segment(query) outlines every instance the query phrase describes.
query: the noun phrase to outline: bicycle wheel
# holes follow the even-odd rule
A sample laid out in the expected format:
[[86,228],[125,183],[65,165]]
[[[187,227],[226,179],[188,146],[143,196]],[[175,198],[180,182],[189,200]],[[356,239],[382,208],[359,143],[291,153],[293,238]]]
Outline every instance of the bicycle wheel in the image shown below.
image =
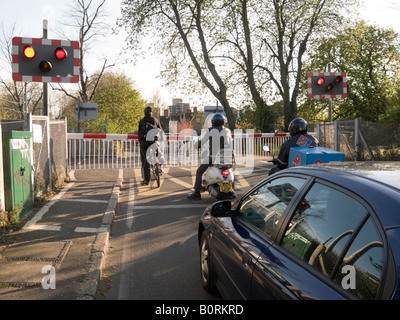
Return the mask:
[[158,189],[160,186],[160,166],[157,162],[154,166],[155,179],[156,179]]

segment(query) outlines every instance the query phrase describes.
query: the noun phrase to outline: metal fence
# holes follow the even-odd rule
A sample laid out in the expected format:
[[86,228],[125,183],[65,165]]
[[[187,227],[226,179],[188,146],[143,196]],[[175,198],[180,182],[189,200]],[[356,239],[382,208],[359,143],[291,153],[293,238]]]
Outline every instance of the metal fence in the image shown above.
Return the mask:
[[[136,135],[84,134],[68,133],[68,170],[93,169],[122,168],[141,168],[139,144]],[[247,161],[263,159],[270,155],[263,151],[263,146],[268,145],[271,151],[277,153],[282,143],[288,139],[289,135],[285,133],[277,134],[272,133],[270,134],[261,133],[249,134],[241,134],[236,132],[233,136],[233,147],[235,154],[235,160],[238,165],[245,164]],[[162,152],[165,165],[170,167],[177,166],[197,166],[200,162],[200,150],[196,139],[190,136],[167,135],[165,140],[161,141],[159,147]]]
[[318,123],[316,131],[320,146],[339,151],[345,154],[345,159],[349,161],[400,161],[400,127],[398,124],[378,123],[372,123],[364,122],[359,119],[353,120],[338,121],[327,123]]
[[35,116],[29,115],[29,126],[28,131],[33,132],[33,157],[34,179],[35,193],[46,192],[61,186],[64,183],[67,171],[67,123],[66,119],[58,120],[50,120],[48,116]]

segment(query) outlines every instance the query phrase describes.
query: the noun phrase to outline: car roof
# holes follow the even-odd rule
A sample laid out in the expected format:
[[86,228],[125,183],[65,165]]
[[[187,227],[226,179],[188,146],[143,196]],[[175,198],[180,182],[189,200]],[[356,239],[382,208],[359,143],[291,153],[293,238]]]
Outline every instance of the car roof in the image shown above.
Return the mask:
[[372,179],[391,186],[400,190],[400,162],[347,162],[343,163],[337,163],[323,164],[322,166],[333,168],[348,172]]
[[345,162],[341,163],[333,163],[305,166],[287,169],[287,173],[294,172],[306,174],[332,182],[354,192],[360,196],[376,210],[378,210],[377,214],[384,228],[400,227],[400,162]]

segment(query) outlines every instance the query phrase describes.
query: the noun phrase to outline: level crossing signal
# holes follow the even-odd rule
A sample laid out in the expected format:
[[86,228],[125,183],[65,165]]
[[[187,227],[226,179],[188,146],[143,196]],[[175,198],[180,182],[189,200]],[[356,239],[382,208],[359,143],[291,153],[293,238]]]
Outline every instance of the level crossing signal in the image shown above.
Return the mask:
[[12,60],[13,80],[24,82],[52,82],[77,83],[79,79],[80,56],[79,43],[76,41],[71,41],[29,38],[16,37],[12,39]]
[[308,95],[309,99],[328,99],[343,98],[347,98],[347,78],[345,72],[316,72],[308,74]]

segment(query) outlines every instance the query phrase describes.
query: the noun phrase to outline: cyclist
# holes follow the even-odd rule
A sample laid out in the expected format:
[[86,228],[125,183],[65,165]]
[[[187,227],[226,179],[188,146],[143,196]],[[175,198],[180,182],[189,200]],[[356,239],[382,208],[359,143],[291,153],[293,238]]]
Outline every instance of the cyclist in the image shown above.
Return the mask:
[[148,138],[147,134],[153,129],[158,129],[162,130],[161,124],[157,119],[153,117],[153,111],[152,107],[148,106],[144,109],[144,114],[145,114],[144,118],[139,121],[139,127],[138,132],[140,148],[140,155],[142,166],[142,176],[143,180],[141,182],[142,185],[148,185],[150,180],[150,165],[148,161],[146,156],[148,148],[154,143],[154,139],[149,138],[154,135],[150,134]]

